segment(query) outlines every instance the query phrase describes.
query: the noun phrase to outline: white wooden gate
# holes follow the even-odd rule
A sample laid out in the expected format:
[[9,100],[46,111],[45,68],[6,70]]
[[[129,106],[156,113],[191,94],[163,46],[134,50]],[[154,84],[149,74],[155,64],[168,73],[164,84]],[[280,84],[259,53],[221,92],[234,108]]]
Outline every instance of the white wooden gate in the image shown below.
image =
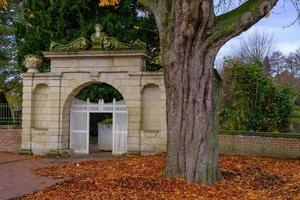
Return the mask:
[[71,108],[70,121],[70,148],[74,150],[75,153],[84,153],[88,154],[89,152],[89,114],[88,109],[87,102],[82,101],[75,99],[74,100]]
[[113,123],[112,152],[114,155],[118,154],[122,154],[127,152],[127,145],[128,123],[128,116],[127,107],[124,100],[118,102],[114,99],[112,103],[104,103],[103,99],[96,103],[90,103],[89,98],[86,102],[74,98],[71,109],[70,130],[70,148],[76,153],[89,154],[89,131],[90,113],[112,113],[113,117]]

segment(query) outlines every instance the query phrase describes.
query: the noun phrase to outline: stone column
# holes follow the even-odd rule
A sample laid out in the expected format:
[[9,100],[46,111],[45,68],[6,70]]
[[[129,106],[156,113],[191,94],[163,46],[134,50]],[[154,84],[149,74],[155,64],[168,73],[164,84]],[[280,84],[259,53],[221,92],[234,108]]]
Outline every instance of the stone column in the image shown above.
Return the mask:
[[32,110],[32,106],[33,88],[32,89],[33,83],[33,77],[34,73],[24,73],[23,75],[22,73],[23,81],[23,98],[22,109],[23,107],[22,114],[22,137],[21,154],[32,154],[31,147],[31,140],[32,134],[31,136],[32,122],[32,113],[31,115]]
[[63,154],[68,154],[67,146],[68,140],[63,136],[62,131],[61,125],[63,118],[63,104],[61,100],[61,74],[56,74],[50,73],[52,74],[49,74],[51,80],[49,86],[49,97],[48,101],[49,101],[49,109],[48,113],[49,117],[49,121],[48,136],[47,141],[50,147],[56,147],[51,149],[48,151],[47,155],[52,156],[59,156]]
[[127,79],[128,84],[124,87],[126,87],[126,91],[125,98],[128,108],[128,136],[127,140],[128,152],[130,154],[139,154],[140,152],[140,141],[141,119],[141,94],[140,77],[138,76],[130,76],[128,81]]
[[34,55],[30,54],[25,57],[25,61],[24,62],[25,66],[28,70],[28,72],[23,74],[22,73],[23,81],[23,88],[22,119],[22,137],[21,154],[32,154],[32,132],[31,134],[32,126],[32,109],[33,87],[33,78],[35,73],[38,72],[37,68],[41,65],[42,61],[41,59]]

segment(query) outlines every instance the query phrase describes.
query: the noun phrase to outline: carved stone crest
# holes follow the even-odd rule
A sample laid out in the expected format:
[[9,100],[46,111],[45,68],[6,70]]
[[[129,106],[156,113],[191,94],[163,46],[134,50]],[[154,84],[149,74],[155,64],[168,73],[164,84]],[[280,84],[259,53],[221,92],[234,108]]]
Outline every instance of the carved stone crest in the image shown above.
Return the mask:
[[[146,44],[140,40],[139,39],[134,42],[135,43],[130,44],[122,42],[113,37],[108,36],[105,32],[102,31],[103,27],[99,24],[95,24],[95,33],[91,36],[92,48],[94,50],[122,50],[137,49],[135,50],[142,49],[146,49]],[[50,47],[50,51],[72,51],[87,50],[90,46],[90,41],[83,37],[81,37],[67,44],[63,44],[56,42],[52,42]]]
[[50,48],[51,51],[75,51],[88,49],[89,45],[89,41],[85,38],[83,37],[81,37],[67,44],[61,44],[57,42],[52,42]]
[[38,67],[41,66],[42,62],[42,59],[35,55],[31,54],[30,54],[26,56],[25,57],[24,64],[25,66],[28,70],[28,72],[38,72]]
[[92,45],[92,49],[109,50],[136,49],[144,49],[146,48],[146,44],[140,40],[136,40],[134,43],[130,44],[122,42],[113,37],[108,36],[106,33],[102,32],[103,27],[99,24],[96,24],[95,27],[95,32],[91,37]]

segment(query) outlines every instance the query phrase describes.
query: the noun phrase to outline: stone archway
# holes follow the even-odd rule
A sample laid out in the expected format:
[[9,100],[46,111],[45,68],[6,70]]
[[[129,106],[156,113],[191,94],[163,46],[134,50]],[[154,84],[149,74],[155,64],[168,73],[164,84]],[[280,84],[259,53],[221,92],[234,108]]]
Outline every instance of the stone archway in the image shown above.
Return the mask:
[[[76,96],[79,92],[85,88],[94,84],[99,84],[104,83],[109,85],[113,88],[119,91],[119,92],[122,96],[125,102],[126,102],[126,95],[124,95],[125,91],[121,88],[120,87],[120,82],[118,81],[114,81],[115,77],[108,80],[106,80],[106,82],[99,80],[100,81],[97,80],[85,81],[89,79],[83,79],[79,82],[77,78],[69,83],[71,86],[68,90],[64,91],[66,95],[62,95],[64,96],[68,96],[64,99],[64,103],[62,109],[62,118],[60,128],[61,126],[61,134],[62,142],[61,140],[62,148],[65,149],[73,150],[70,146],[70,132],[71,126],[70,128],[71,114],[70,116],[72,105],[73,103],[76,98]],[[81,73],[75,73],[77,74],[73,74],[73,76],[79,76],[83,74]],[[84,153],[88,153],[88,151],[84,151],[86,152],[81,152]],[[118,73],[115,73],[111,75],[114,75]],[[100,112],[102,111],[98,111],[96,112]]]
[[[143,51],[137,50],[125,50],[121,51],[100,51],[54,52],[44,52],[44,55],[51,60],[51,72],[45,73],[39,73],[31,69],[28,73],[22,74],[24,86],[23,91],[23,117],[22,140],[22,151],[39,155],[69,153],[70,111],[71,105],[75,96],[80,90],[89,85],[95,83],[106,83],[117,89],[123,96],[127,106],[128,112],[128,123],[127,152],[131,154],[142,153],[155,153],[164,152],[166,148],[166,126],[165,105],[165,93],[163,76],[162,72],[146,72],[142,70],[145,68],[145,55]],[[154,131],[146,127],[146,133],[143,129],[143,95],[149,95],[148,93],[143,94],[145,88],[151,85],[159,86],[159,90],[155,89],[155,94],[160,97],[160,115],[155,115],[160,124],[156,129],[157,134],[147,134]],[[46,113],[42,116],[48,122],[36,127],[38,117],[36,115],[39,111],[32,112],[35,105],[41,105],[45,105]],[[37,99],[33,101],[35,93],[33,88],[43,84],[48,86],[40,88],[40,93],[48,95],[47,99]]]
[[[89,135],[90,113],[111,113],[113,121],[112,126],[112,138],[112,142],[113,146],[112,151],[113,154],[122,154],[127,152],[127,144],[128,122],[128,116],[127,105],[122,94],[123,100],[117,101],[114,99],[111,103],[106,103],[100,100],[96,103],[91,102],[88,100],[84,101],[76,99],[76,95],[83,89],[89,86],[101,83],[102,82],[88,82],[81,85],[74,89],[66,100],[64,105],[63,112],[63,118],[62,125],[64,131],[62,133],[64,137],[69,137],[69,149],[76,153],[80,153],[89,154],[88,146],[89,148]],[[81,141],[75,139],[77,135],[83,134]],[[117,90],[110,85],[109,86]],[[85,141],[82,145],[83,140]]]

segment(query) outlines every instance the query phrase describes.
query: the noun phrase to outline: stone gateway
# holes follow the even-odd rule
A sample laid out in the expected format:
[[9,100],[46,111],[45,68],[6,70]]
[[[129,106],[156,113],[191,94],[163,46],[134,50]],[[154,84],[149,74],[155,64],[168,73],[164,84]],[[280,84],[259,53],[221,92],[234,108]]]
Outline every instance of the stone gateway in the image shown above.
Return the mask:
[[[53,154],[61,154],[74,152],[74,140],[71,141],[72,136],[71,117],[72,106],[75,100],[75,96],[85,87],[96,83],[105,83],[110,85],[116,89],[122,94],[127,111],[126,142],[126,148],[122,153],[136,154],[137,153],[157,153],[166,151],[166,101],[164,81],[162,72],[150,72],[144,71],[146,64],[145,60],[146,56],[144,50],[135,49],[138,45],[131,45],[135,48],[129,49],[130,44],[122,51],[118,45],[118,50],[100,50],[94,49],[86,50],[82,50],[80,45],[79,51],[67,45],[57,46],[58,51],[54,49],[50,52],[44,52],[44,56],[51,60],[51,71],[47,73],[38,73],[37,68],[40,60],[31,55],[27,58],[26,67],[30,69],[27,73],[22,74],[23,80],[23,116],[22,139],[22,152],[40,155]],[[96,40],[97,45],[101,45],[101,41]],[[62,51],[64,46],[67,46],[66,51]],[[89,131],[84,132],[88,138]],[[77,46],[73,41],[72,46]],[[112,152],[117,154],[120,152]]]

